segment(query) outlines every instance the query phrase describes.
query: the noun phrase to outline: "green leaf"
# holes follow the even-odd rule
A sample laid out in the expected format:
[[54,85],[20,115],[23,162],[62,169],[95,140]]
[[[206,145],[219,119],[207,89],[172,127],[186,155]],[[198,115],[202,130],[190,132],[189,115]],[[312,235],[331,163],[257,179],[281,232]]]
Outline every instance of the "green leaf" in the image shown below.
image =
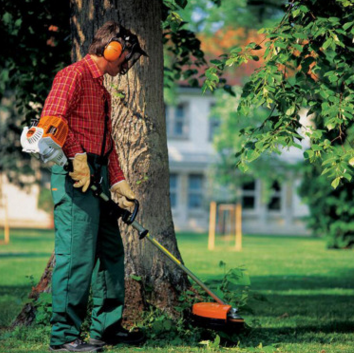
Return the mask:
[[170,331],[173,326],[173,324],[172,320],[167,319],[165,320],[164,320],[163,324],[164,328],[166,331]]
[[294,114],[295,110],[295,106],[292,106],[288,108],[286,112],[286,115],[291,116]]
[[303,153],[305,159],[309,159],[313,157],[314,155],[314,151],[313,151],[310,149],[306,151]]
[[215,349],[219,348],[220,342],[221,340],[219,335],[216,335],[215,339],[209,346],[210,348],[214,348]]
[[219,263],[219,267],[225,267],[226,265],[226,263],[225,262],[221,260]]
[[343,27],[344,30],[347,30],[354,25],[354,22],[348,22],[344,24]]
[[327,125],[328,132],[329,131],[330,131],[334,129],[335,128],[335,124],[333,124],[331,123]]
[[331,37],[327,39],[323,45],[323,49],[327,49],[333,42],[333,40]]
[[326,168],[322,171],[321,175],[324,175],[333,170],[332,168]]
[[249,168],[246,164],[242,163],[241,162],[238,166],[238,170],[239,168],[243,173],[247,172],[247,171]]
[[283,49],[287,49],[287,44],[278,40],[278,42],[277,40],[274,44],[276,48],[277,47]]
[[16,27],[20,27],[22,23],[22,19],[18,19],[15,21],[15,25]]
[[349,181],[353,180],[352,179],[352,176],[348,173],[344,173],[343,176],[345,178]]
[[212,59],[214,60],[210,60],[210,64],[211,63],[218,66],[223,64],[223,61],[216,59]]
[[133,274],[129,276],[131,277],[129,278],[131,278],[136,281],[140,282],[142,279],[142,278],[143,277],[139,276]]
[[5,25],[6,25],[10,24],[12,21],[12,15],[9,13],[7,12],[3,15],[2,20]]
[[332,181],[331,186],[335,189],[337,188],[340,182],[340,179],[342,178],[338,177],[336,178]]
[[300,32],[296,32],[292,35],[296,38],[301,39],[308,39],[308,36],[304,33]]
[[296,44],[295,43],[291,45],[300,52],[302,53],[304,48],[303,47],[302,45]]
[[298,8],[304,13],[310,12],[309,11],[309,10],[307,6],[303,5],[302,5]]
[[250,163],[251,162],[259,158],[260,154],[256,150],[252,150],[247,152],[247,159]]
[[188,3],[188,0],[175,0],[177,5],[181,7],[183,9],[185,8]]

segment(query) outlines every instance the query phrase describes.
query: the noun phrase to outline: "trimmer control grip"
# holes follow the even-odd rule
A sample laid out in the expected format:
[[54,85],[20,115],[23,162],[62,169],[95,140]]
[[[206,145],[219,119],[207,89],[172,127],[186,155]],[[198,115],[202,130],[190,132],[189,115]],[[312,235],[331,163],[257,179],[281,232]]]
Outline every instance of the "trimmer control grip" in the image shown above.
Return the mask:
[[134,222],[139,210],[139,204],[138,200],[134,199],[132,199],[126,198],[130,201],[134,202],[134,209],[132,213],[128,212],[126,212],[123,216],[123,220],[126,224],[130,225]]
[[67,159],[67,163],[65,164],[63,168],[64,168],[64,170],[68,172],[72,172],[74,171],[73,168],[73,164],[71,159]]

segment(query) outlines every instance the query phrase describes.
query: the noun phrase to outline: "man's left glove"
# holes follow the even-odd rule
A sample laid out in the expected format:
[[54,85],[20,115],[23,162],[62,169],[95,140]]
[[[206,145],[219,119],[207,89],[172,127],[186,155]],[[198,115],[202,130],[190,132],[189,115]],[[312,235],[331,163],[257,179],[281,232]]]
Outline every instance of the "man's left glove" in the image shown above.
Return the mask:
[[117,195],[118,199],[118,204],[120,207],[125,209],[134,206],[134,203],[127,200],[127,198],[132,200],[136,199],[136,197],[132,190],[130,188],[128,184],[125,180],[124,180],[117,183],[112,186],[111,191]]
[[82,192],[86,192],[90,184],[90,170],[87,161],[87,155],[85,154],[77,154],[74,158],[72,162],[73,164],[73,172],[68,173],[75,182],[73,186],[76,188],[78,188],[82,187]]

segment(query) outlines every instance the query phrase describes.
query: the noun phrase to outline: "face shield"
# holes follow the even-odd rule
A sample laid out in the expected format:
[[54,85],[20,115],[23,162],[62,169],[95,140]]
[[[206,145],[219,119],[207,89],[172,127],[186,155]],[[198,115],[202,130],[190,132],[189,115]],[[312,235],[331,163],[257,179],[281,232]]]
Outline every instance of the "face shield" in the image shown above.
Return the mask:
[[137,36],[133,34],[126,30],[122,27],[118,38],[123,48],[122,53],[126,53],[125,59],[121,65],[120,75],[125,75],[135,63],[139,60],[140,56],[148,56],[147,54],[140,46]]

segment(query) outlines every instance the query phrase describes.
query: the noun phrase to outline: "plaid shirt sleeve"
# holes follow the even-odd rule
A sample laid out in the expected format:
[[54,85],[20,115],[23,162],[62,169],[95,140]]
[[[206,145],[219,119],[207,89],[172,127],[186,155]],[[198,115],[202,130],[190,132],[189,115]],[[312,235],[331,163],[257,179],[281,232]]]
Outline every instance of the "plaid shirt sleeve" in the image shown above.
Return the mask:
[[[52,88],[45,102],[41,116],[56,116],[60,117],[68,123],[67,117],[77,104],[80,98],[80,94],[82,89],[81,84],[81,74],[76,70],[62,70],[55,77]],[[70,123],[67,139],[63,147],[63,151],[68,158],[74,157],[76,153],[83,153],[84,151],[82,147],[76,138],[73,132],[70,128]]]

